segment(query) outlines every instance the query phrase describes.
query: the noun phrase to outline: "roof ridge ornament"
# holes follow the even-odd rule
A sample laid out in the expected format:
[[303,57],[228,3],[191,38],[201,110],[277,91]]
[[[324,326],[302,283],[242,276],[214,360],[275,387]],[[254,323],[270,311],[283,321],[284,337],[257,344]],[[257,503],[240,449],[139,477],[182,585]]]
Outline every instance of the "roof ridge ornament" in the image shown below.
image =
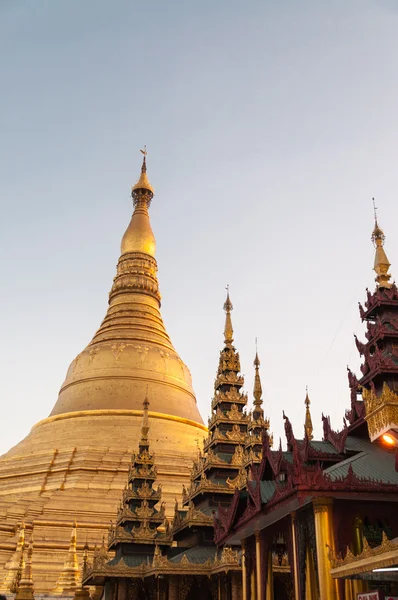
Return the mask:
[[305,400],[306,412],[304,430],[305,428],[305,433],[310,441],[313,439],[313,427],[311,414],[310,409],[310,405],[311,403],[308,392],[308,386],[306,386],[306,396]]

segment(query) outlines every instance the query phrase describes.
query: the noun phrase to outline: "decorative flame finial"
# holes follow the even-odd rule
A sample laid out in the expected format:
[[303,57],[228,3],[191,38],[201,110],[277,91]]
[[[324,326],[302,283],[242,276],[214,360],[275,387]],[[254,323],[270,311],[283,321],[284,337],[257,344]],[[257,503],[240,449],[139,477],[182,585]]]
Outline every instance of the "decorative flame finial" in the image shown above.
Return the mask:
[[226,314],[225,326],[224,331],[224,341],[226,345],[231,345],[233,341],[233,330],[231,318],[231,311],[233,310],[233,306],[229,296],[229,285],[226,286],[227,294],[226,300],[223,307]]
[[374,217],[375,223],[371,238],[376,250],[373,270],[376,272],[376,276],[375,280],[379,288],[391,288],[392,284],[390,282],[391,275],[388,272],[390,265],[384,249],[385,236],[384,233],[378,224],[377,215],[377,209],[374,198],[372,198],[374,213]]
[[306,394],[305,403],[306,409],[305,424],[304,426],[305,432],[309,440],[313,440],[313,428],[311,415],[310,410],[310,404],[311,404],[308,393],[308,386],[306,386]]
[[154,190],[148,179],[147,174],[147,166],[146,162],[147,152],[146,146],[144,146],[144,150],[140,149],[140,151],[143,155],[143,160],[141,170],[141,174],[139,179],[132,189],[132,195],[135,206],[141,198],[145,199],[148,207],[154,194]]

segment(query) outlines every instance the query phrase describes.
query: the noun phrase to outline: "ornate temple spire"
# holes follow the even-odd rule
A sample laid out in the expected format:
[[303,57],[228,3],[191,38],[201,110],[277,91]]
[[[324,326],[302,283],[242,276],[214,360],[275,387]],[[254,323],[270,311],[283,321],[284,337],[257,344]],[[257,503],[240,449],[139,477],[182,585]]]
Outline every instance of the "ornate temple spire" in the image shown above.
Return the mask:
[[313,427],[310,409],[310,404],[311,404],[308,393],[308,386],[306,389],[305,407],[306,406],[305,424],[304,426],[305,432],[309,440],[313,440]]
[[248,432],[245,445],[250,464],[254,462],[259,462],[261,458],[263,432],[265,431],[269,438],[271,448],[273,444],[273,435],[269,433],[270,423],[269,418],[264,418],[261,380],[259,371],[260,367],[260,362],[257,349],[257,338],[256,340],[256,352],[254,362],[255,372],[253,392],[253,408],[248,425]]
[[226,314],[224,333],[224,341],[226,345],[231,345],[233,341],[233,330],[231,316],[231,311],[233,310],[233,306],[229,296],[229,286],[227,286],[227,297],[223,307]]
[[153,198],[154,190],[148,179],[147,174],[146,158],[147,154],[146,146],[144,146],[144,150],[140,150],[143,155],[143,160],[140,177],[136,184],[132,188],[132,196],[135,201],[139,201],[138,200],[140,196],[137,192],[145,190],[151,193]]
[[74,593],[79,584],[80,575],[77,554],[76,542],[77,540],[77,525],[76,520],[74,520],[69,548],[68,555],[53,592],[54,595],[63,595],[68,593]]
[[[150,447],[148,435],[149,429],[149,402],[146,395],[143,404],[143,414],[141,432],[141,438],[138,445],[138,454],[133,454],[128,476],[128,484],[124,491],[115,526],[112,526],[109,532],[109,549],[116,550],[117,557],[122,555],[127,545],[133,548],[132,544],[148,544],[152,546],[156,544],[167,546],[172,542],[169,534],[168,523],[165,519],[165,503],[161,501],[161,486],[159,485],[157,490],[153,487],[157,479],[157,470],[155,464],[154,455],[150,453]],[[154,507],[160,504],[159,508]]]
[[388,272],[390,264],[384,249],[384,245],[385,237],[384,233],[378,224],[376,208],[375,203],[373,198],[375,224],[371,238],[376,249],[375,254],[374,267],[373,269],[376,273],[375,281],[377,282],[379,288],[391,288],[392,284],[390,282],[391,275]]
[[19,527],[19,531],[16,549],[11,558],[5,566],[6,573],[3,581],[0,587],[0,593],[2,592],[9,593],[10,591],[14,593],[17,589],[21,578],[25,562],[24,554],[26,546],[25,537],[25,522],[23,519]]
[[264,414],[262,407],[262,388],[260,375],[259,371],[260,363],[257,350],[256,348],[256,353],[254,361],[255,373],[253,393],[254,401],[253,417],[256,419],[263,418]]
[[154,190],[147,177],[147,157],[145,148],[140,177],[131,192],[134,209],[130,222],[121,240],[121,253],[109,297],[109,305],[106,316],[92,340],[71,364],[51,416],[82,410],[141,410],[139,398],[143,397],[148,386],[152,411],[183,418],[202,423],[193,390],[190,372],[174,348],[164,325],[160,311],[161,299],[157,275],[156,242],[150,221],[149,208],[154,195]]
[[16,590],[15,600],[34,600],[34,586],[32,576],[32,565],[33,543],[33,537],[32,537],[28,546],[26,557],[25,565],[20,582],[19,583],[17,591]]

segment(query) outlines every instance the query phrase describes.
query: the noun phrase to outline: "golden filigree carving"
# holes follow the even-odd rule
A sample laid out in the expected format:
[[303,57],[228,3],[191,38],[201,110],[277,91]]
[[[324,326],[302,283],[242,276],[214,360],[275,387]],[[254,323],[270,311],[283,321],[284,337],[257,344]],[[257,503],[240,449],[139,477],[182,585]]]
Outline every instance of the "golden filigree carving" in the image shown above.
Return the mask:
[[[328,548],[328,553],[332,568],[336,568],[348,565],[365,559],[378,557],[386,553],[394,551],[398,551],[398,545],[395,540],[389,540],[385,532],[383,530],[382,537],[382,541],[380,545],[372,548],[367,541],[365,535],[363,538],[363,548],[361,553],[354,555],[348,547],[344,558],[340,555],[342,554],[336,555],[329,546]],[[395,561],[396,563],[397,557],[396,556]]]
[[232,428],[232,430],[226,432],[226,438],[232,441],[244,442],[246,436],[245,432],[242,432],[239,426],[240,425],[234,424]]
[[365,406],[365,418],[367,422],[370,437],[372,441],[389,429],[398,427],[398,395],[384,382],[381,394],[378,397],[373,390],[368,390],[362,387],[362,395]]

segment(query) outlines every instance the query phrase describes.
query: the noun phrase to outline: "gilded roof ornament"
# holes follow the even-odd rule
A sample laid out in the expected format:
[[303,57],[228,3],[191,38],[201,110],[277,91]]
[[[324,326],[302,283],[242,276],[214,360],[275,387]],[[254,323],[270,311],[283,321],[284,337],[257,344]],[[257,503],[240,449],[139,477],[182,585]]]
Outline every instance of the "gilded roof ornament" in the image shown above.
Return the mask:
[[311,404],[308,393],[308,385],[306,388],[306,394],[305,403],[306,409],[305,422],[304,429],[305,427],[305,432],[309,440],[313,440],[313,427],[310,409],[310,404]]
[[233,310],[233,306],[229,294],[229,286],[226,287],[227,293],[226,300],[223,307],[226,314],[225,326],[224,331],[224,341],[226,345],[231,345],[233,341],[233,330],[231,316],[231,311]]
[[[262,388],[260,374],[259,372],[260,362],[258,355],[257,346],[256,348],[256,353],[254,361],[255,373],[254,386],[253,390],[254,404],[255,410],[254,408],[254,413],[263,413],[262,408]],[[257,345],[257,339],[256,341],[256,347]]]
[[135,191],[145,190],[151,193],[151,200],[154,194],[154,189],[150,183],[147,176],[147,170],[146,159],[147,153],[146,146],[144,146],[144,150],[139,150],[143,155],[143,161],[141,169],[141,173],[139,178],[137,182],[132,188],[132,196],[135,200]]
[[376,250],[373,270],[376,272],[376,276],[375,280],[377,283],[379,288],[391,288],[392,285],[390,281],[391,276],[388,272],[390,264],[384,249],[385,236],[383,230],[379,227],[377,217],[377,208],[373,197],[374,216],[375,224],[371,238]]

